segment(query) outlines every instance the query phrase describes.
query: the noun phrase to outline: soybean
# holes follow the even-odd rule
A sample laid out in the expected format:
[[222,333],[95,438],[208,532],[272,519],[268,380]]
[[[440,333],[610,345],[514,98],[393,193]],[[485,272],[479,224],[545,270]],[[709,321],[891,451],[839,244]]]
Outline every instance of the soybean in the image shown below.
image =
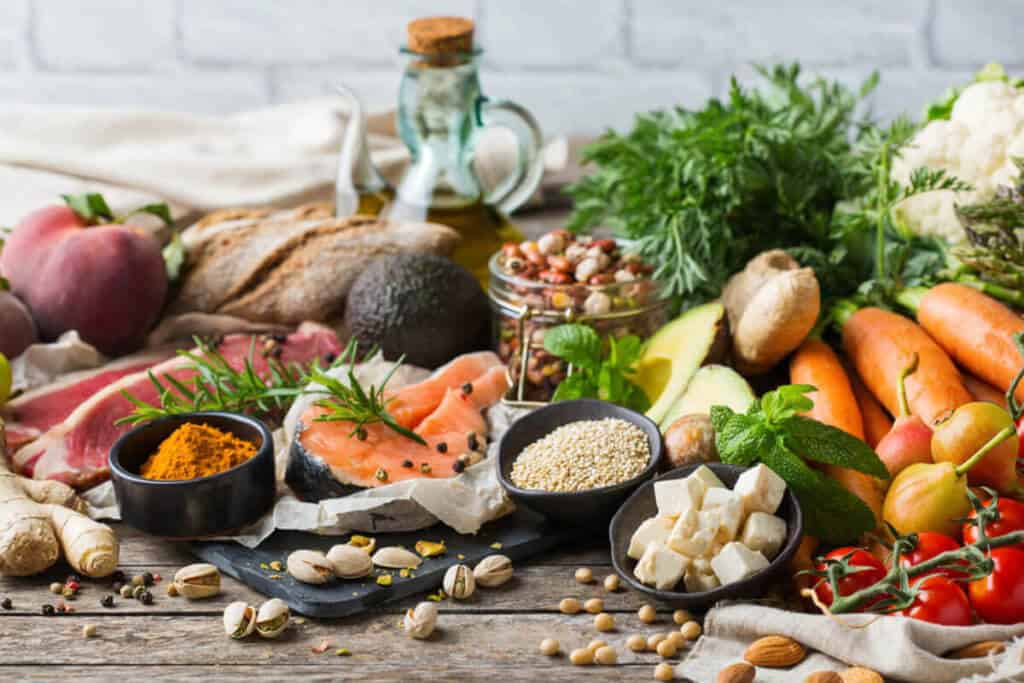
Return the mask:
[[654,607],[648,604],[644,604],[638,611],[638,616],[641,622],[648,624],[653,623],[656,619],[656,611]]
[[613,615],[603,612],[595,616],[594,625],[598,631],[605,632],[613,630],[615,627],[615,621]]
[[577,582],[583,584],[590,584],[593,580],[593,573],[591,569],[586,567],[576,569],[574,576]]
[[598,598],[590,598],[584,604],[584,608],[588,613],[597,614],[603,611],[604,604],[602,599]]
[[641,652],[647,649],[647,640],[642,634],[634,634],[628,638],[626,644],[629,649],[634,652]]
[[574,598],[565,598],[559,602],[559,610],[565,614],[576,614],[580,612],[581,606],[578,600]]
[[617,654],[614,648],[609,646],[605,646],[600,648],[596,651],[594,656],[597,663],[601,665],[615,665],[617,662]]
[[583,648],[578,648],[580,649],[573,650],[570,655],[570,661],[573,665],[582,666],[593,664],[593,654],[589,649]]
[[699,637],[701,633],[701,626],[695,621],[688,621],[680,629],[681,634],[688,640],[693,640]]
[[558,640],[547,638],[540,642],[540,651],[543,655],[550,656],[554,656],[558,654],[560,650],[560,644]]

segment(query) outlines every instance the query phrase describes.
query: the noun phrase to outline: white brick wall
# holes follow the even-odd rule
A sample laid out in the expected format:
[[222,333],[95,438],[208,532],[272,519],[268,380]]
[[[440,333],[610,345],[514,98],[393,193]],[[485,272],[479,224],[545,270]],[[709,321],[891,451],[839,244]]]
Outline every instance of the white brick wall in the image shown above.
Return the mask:
[[885,117],[904,111],[915,113],[947,86],[960,83],[985,62],[995,59],[1024,74],[1024,0],[511,0],[0,0],[0,103],[161,108],[197,112],[226,112],[326,93],[330,83],[342,80],[357,89],[374,109],[393,104],[401,61],[397,52],[407,20],[429,12],[469,15],[479,23],[478,41],[485,50],[482,81],[489,95],[514,98],[535,111],[548,132],[596,133],[609,126],[627,127],[635,111],[675,104],[696,105],[713,94],[722,94],[733,71],[749,78],[751,62],[799,58],[805,68],[856,83],[874,68],[883,69],[883,82],[871,106]]

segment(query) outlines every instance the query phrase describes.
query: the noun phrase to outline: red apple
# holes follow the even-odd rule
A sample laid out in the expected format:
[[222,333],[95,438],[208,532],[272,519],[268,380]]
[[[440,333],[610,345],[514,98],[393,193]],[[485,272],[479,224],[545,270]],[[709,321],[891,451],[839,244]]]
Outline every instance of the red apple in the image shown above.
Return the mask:
[[50,206],[34,212],[22,220],[8,239],[0,256],[0,268],[8,279],[12,290],[29,306],[43,339],[52,339],[68,330],[77,330],[83,339],[107,354],[120,354],[139,348],[160,313],[168,287],[168,280],[160,246],[156,239],[141,229],[113,221],[113,216],[98,194],[82,197],[66,197],[69,206]]

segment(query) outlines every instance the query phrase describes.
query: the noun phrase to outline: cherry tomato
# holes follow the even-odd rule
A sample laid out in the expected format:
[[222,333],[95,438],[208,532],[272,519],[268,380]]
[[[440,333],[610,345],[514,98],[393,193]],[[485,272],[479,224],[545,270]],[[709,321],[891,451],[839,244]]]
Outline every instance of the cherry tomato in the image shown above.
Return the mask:
[[[863,567],[864,569],[843,578],[839,582],[840,596],[847,596],[874,584],[885,576],[886,570],[881,561],[864,549],[852,547],[841,547],[825,555],[825,559],[838,560],[850,554],[847,563],[853,567]],[[814,588],[817,596],[825,605],[831,605],[834,598],[832,589],[827,580],[821,578]],[[819,562],[816,566],[817,571],[824,571],[827,566],[825,562]]]
[[1015,422],[1019,445],[1018,452],[1018,459],[1024,459],[1024,414]]
[[967,626],[972,624],[972,612],[970,603],[962,588],[954,581],[943,575],[933,574],[917,580],[913,585],[919,592],[912,605],[900,612],[904,616],[945,626]]
[[978,615],[986,622],[1001,624],[1013,624],[1024,621],[1024,550],[1016,547],[1002,547],[991,550],[990,556],[994,564],[993,572],[988,576],[968,584],[970,601]]
[[[987,535],[992,538],[1016,531],[1024,530],[1024,503],[1004,497],[1000,497],[998,503],[1000,517],[998,521],[988,524],[986,528]],[[978,532],[977,527],[966,522],[963,527],[963,535],[965,544],[975,543],[978,539]],[[977,513],[973,510],[969,516],[973,520]]]
[[[918,545],[916,549],[908,554],[901,556],[900,561],[901,566],[908,568],[915,566],[944,552],[960,548],[960,544],[950,536],[933,532],[918,532]],[[947,576],[952,579],[963,578],[967,573],[945,568],[932,571],[925,575],[939,574]]]

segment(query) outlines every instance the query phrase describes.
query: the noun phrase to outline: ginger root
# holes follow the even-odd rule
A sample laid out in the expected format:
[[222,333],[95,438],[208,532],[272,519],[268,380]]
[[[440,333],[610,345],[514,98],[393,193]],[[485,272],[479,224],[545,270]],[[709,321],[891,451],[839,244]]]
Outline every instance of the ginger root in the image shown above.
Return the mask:
[[0,418],[0,575],[23,576],[37,574],[51,567],[63,555],[76,572],[93,578],[108,576],[117,568],[120,544],[111,528],[86,516],[84,503],[69,486],[57,481],[37,481],[19,476],[10,471],[5,445],[4,424]]
[[760,374],[768,371],[800,345],[812,330],[819,316],[821,305],[819,284],[812,268],[801,268],[797,262],[782,249],[763,252],[748,262],[744,270],[732,276],[723,290],[722,299],[728,315],[733,341],[733,352],[736,368],[744,375]]

